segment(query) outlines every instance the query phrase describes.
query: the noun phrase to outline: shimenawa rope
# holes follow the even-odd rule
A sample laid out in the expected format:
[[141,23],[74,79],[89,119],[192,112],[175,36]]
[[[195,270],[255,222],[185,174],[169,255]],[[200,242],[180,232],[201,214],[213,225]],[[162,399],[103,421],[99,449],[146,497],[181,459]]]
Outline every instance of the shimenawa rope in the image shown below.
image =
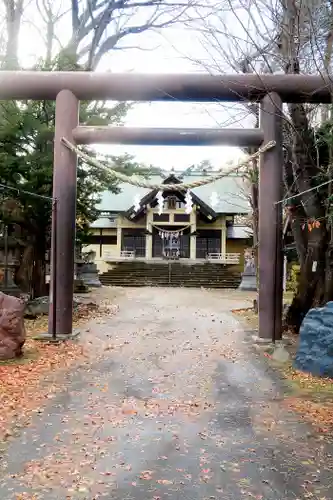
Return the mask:
[[150,183],[133,176],[128,176],[116,171],[110,167],[110,168],[82,151],[79,148],[63,137],[61,140],[66,147],[87,163],[95,167],[105,170],[119,181],[133,185],[138,187],[147,188],[151,190],[166,191],[187,191],[213,182],[217,180],[228,176],[237,172],[242,168],[246,166],[254,159],[258,158],[263,153],[271,149],[276,145],[276,141],[271,141],[258,149],[255,153],[251,155],[245,160],[240,162],[234,167],[228,170],[219,169],[215,174],[188,183],[170,184],[158,184]]

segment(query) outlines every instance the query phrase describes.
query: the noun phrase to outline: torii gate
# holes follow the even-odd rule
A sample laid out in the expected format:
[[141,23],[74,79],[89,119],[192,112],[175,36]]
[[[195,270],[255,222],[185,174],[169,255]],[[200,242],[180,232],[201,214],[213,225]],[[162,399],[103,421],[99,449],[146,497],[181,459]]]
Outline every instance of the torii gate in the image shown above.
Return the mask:
[[[282,190],[283,155],[282,150],[282,102],[331,103],[331,77],[305,75],[213,75],[197,74],[175,75],[153,75],[71,72],[49,72],[5,71],[0,73],[0,99],[33,100],[56,100],[56,112],[54,146],[54,168],[53,197],[57,202],[57,216],[53,218],[53,235],[56,235],[55,258],[57,265],[53,266],[52,278],[56,295],[55,327],[57,334],[68,335],[72,333],[73,289],[75,238],[77,155],[68,149],[62,141],[62,137],[74,144],[108,143],[158,145],[226,145],[258,147],[274,140],[275,147],[263,153],[260,158],[259,205],[259,338],[276,340],[281,338],[283,262],[282,257],[282,210],[281,206]],[[230,102],[253,101],[260,102],[259,129],[131,129],[123,127],[80,127],[79,122],[79,100],[103,100],[123,101],[179,101],[210,102],[223,101]]]

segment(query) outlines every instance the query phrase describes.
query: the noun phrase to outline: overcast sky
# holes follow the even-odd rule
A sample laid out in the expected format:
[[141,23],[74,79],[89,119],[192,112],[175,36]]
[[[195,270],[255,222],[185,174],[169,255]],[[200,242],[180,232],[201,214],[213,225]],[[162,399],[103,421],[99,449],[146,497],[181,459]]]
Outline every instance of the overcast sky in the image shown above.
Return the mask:
[[[169,28],[164,30],[162,36],[153,32],[146,32],[126,40],[126,45],[133,45],[141,47],[127,50],[120,50],[114,51],[103,58],[99,71],[152,73],[191,73],[205,70],[192,62],[190,58],[192,54],[198,59],[205,56],[198,36],[188,30]],[[127,114],[126,123],[131,126],[158,127],[213,127],[230,126],[236,117],[230,109],[227,113],[222,105],[217,103],[208,104],[194,103],[168,102],[170,103],[143,103],[135,105],[134,109]],[[138,161],[150,163],[165,169],[182,169],[205,160],[210,160],[216,168],[223,166],[226,162],[238,159],[241,155],[240,150],[230,147],[181,147],[117,146],[100,146],[99,150],[113,154],[119,154],[127,152],[135,156]],[[41,41],[36,31],[30,25],[26,24],[22,32],[21,57],[27,67],[35,61],[40,51]],[[234,126],[245,127],[250,124],[243,121],[238,121]]]

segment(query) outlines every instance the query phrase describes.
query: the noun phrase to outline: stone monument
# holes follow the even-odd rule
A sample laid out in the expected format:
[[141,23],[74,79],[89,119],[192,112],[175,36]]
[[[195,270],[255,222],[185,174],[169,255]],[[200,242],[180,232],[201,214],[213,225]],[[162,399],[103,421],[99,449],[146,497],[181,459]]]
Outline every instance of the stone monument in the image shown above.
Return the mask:
[[0,360],[12,359],[22,355],[22,348],[26,339],[26,333],[24,323],[24,319],[25,302],[17,297],[10,296],[0,292]]
[[242,274],[242,278],[241,282],[239,286],[239,290],[248,291],[257,291],[257,281],[256,270],[254,250],[251,248],[249,248],[244,251],[244,271]]

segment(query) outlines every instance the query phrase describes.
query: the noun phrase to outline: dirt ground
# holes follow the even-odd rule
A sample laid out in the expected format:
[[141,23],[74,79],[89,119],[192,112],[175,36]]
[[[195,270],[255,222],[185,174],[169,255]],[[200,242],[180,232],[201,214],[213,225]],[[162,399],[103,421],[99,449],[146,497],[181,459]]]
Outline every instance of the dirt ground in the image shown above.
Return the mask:
[[250,306],[252,297],[239,292],[186,289],[143,288],[133,289],[103,289],[99,292],[100,298],[112,296],[120,308],[114,316],[92,320],[81,333],[80,341],[89,353],[88,360],[64,377],[62,392],[54,395],[34,416],[32,424],[11,441],[1,460],[0,499],[5,500],[17,499],[67,500],[104,498],[118,500],[201,500],[212,499],[301,500],[305,499],[326,500],[333,498],[332,473],[332,449],[313,434],[311,428],[283,406],[284,390],[278,377],[252,349],[250,337],[230,310]]

